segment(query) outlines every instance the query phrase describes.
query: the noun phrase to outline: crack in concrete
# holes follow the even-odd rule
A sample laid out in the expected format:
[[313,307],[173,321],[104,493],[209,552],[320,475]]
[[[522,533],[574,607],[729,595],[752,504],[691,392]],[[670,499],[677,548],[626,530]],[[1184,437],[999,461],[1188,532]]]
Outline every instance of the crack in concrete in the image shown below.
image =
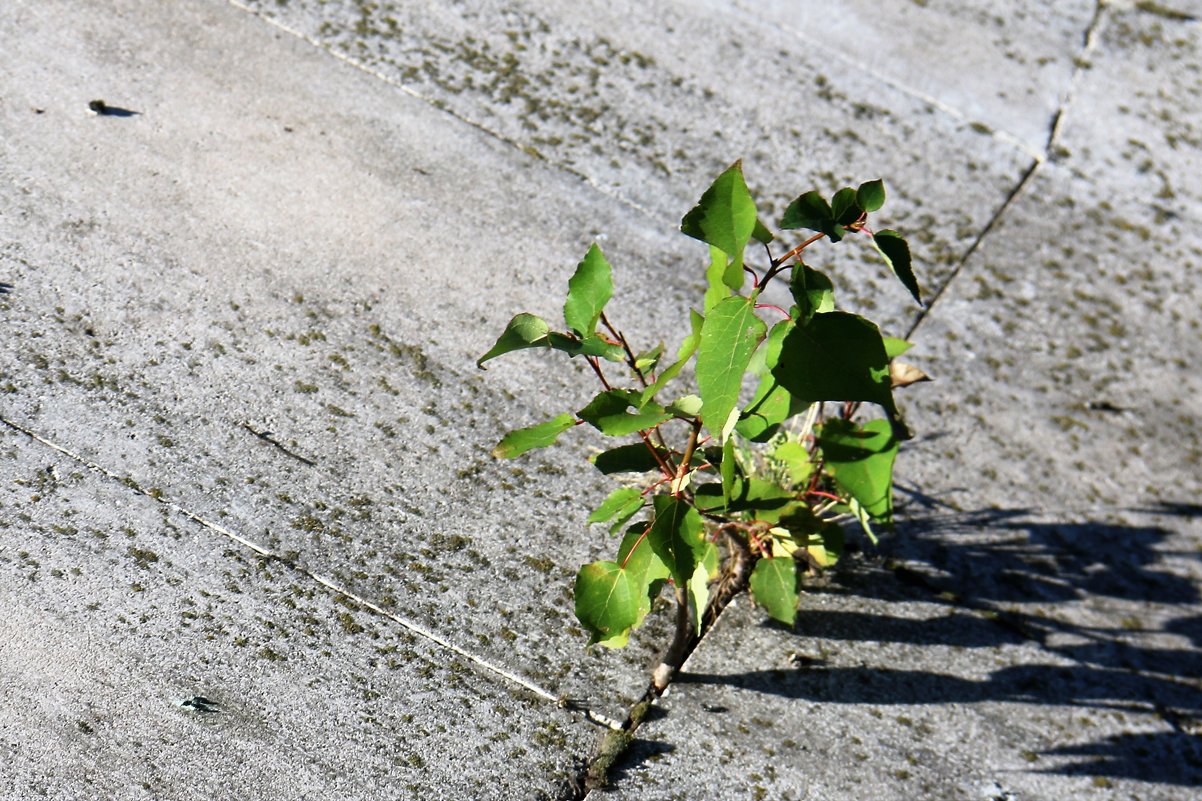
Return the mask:
[[450,651],[498,677],[518,685],[538,697],[562,708],[571,708],[582,712],[592,721],[613,730],[621,729],[623,724],[577,702],[569,703],[562,697],[453,643],[449,640],[413,621],[396,614],[329,578],[304,567],[295,561],[233,531],[161,495],[152,494],[129,482],[127,478],[7,418],[0,417],[1,424],[105,477],[121,483],[134,493],[154,501],[208,530],[214,532],[263,557],[280,563],[334,593],[350,600],[437,646]]
[[1063,130],[1064,121],[1078,83],[1088,64],[1088,57],[1096,47],[1097,35],[1105,19],[1106,0],[1096,0],[1093,15],[1083,34],[1080,49],[1074,58],[1074,68],[1060,102],[1049,123],[1047,140],[1042,153],[1037,153],[998,207],[990,217],[956,264],[955,268],[935,291],[904,334],[903,339],[910,339],[927,319],[938,301],[963,270],[968,262],[1029,183],[1041,166],[1051,157]]

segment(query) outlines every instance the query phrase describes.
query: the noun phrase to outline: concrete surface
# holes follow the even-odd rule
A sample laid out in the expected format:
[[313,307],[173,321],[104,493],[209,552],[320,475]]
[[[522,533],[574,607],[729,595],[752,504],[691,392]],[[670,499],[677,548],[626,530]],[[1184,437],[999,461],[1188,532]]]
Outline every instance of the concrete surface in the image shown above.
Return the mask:
[[[649,628],[624,652],[587,652],[570,612],[574,568],[612,546],[582,520],[607,483],[574,467],[593,443],[586,437],[510,464],[486,455],[502,431],[580,406],[590,376],[545,370],[538,356],[516,357],[480,374],[473,362],[516,310],[553,315],[569,271],[595,237],[618,268],[617,322],[638,341],[669,340],[697,285],[698,248],[672,229],[712,176],[737,157],[775,211],[796,191],[883,176],[889,187],[888,222],[908,235],[933,306],[924,314],[854,249],[830,254],[854,288],[841,296],[919,342],[913,358],[938,379],[902,398],[918,436],[898,461],[905,502],[899,531],[811,588],[795,631],[770,626],[744,601],[721,619],[619,765],[613,795],[632,798],[1183,798],[1202,782],[1199,635],[1199,340],[1199,26],[1197,4],[1103,4],[799,3],[426,3],[11,0],[0,7],[0,320],[0,559],[6,590],[0,649],[0,798],[564,798],[608,719],[620,718],[642,691],[664,629]],[[136,114],[96,116],[93,99]],[[215,712],[178,704],[196,695],[216,703]]]

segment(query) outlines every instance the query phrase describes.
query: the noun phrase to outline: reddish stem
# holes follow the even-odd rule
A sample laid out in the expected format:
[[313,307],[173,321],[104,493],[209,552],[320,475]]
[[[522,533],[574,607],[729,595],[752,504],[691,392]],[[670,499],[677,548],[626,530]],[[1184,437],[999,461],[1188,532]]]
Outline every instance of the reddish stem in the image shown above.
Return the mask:
[[755,309],[772,309],[780,312],[787,320],[791,317],[787,311],[781,307],[773,304],[756,304]]
[[794,248],[787,253],[778,260],[777,264],[784,264],[804,251],[807,247],[825,236],[823,233],[817,233]]

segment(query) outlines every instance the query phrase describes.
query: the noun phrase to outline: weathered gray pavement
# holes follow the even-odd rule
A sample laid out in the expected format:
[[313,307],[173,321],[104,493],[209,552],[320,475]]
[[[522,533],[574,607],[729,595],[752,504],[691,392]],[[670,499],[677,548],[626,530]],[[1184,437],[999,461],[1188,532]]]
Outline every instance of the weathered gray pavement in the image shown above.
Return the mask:
[[[701,644],[614,774],[613,798],[980,799],[1185,799],[1202,786],[1202,378],[1202,288],[1202,5],[1195,3],[947,3],[623,2],[583,6],[556,0],[447,3],[6,0],[0,17],[0,798],[562,798],[604,729],[642,693],[663,635],[651,625],[626,651],[587,652],[570,611],[574,569],[612,546],[582,520],[608,488],[602,477],[576,472],[588,438],[508,464],[487,456],[499,433],[582,404],[590,377],[517,356],[480,375],[473,363],[516,310],[553,314],[570,269],[596,238],[618,268],[614,316],[632,338],[673,342],[697,284],[698,247],[672,230],[709,180],[737,157],[776,213],[793,193],[882,176],[889,186],[888,222],[909,236],[932,306],[920,317],[870,262],[837,253],[849,307],[870,302],[894,334],[914,330],[913,360],[938,379],[902,398],[917,437],[898,460],[905,501],[899,531],[810,588],[796,629],[782,630],[741,600]],[[87,105],[98,98],[130,115],[93,115]]]

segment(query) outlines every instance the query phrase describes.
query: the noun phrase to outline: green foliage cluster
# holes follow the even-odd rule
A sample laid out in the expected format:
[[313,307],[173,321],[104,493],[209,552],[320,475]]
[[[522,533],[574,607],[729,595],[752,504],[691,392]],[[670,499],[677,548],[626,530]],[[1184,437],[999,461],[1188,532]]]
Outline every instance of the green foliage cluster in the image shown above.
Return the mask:
[[[595,455],[592,465],[605,474],[641,473],[646,480],[617,487],[587,519],[621,538],[614,558],[583,565],[575,583],[575,612],[594,645],[623,647],[666,586],[673,589],[678,607],[678,637],[699,634],[712,593],[749,591],[772,618],[791,625],[796,618],[802,575],[834,565],[843,550],[843,520],[855,518],[874,541],[873,523],[890,524],[893,512],[892,471],[900,440],[910,436],[894,404],[893,389],[926,377],[917,369],[894,361],[910,344],[884,335],[868,319],[836,308],[833,281],[804,262],[805,250],[823,238],[834,244],[857,235],[871,244],[918,304],[922,302],[906,241],[893,230],[872,231],[868,220],[885,202],[885,187],[880,179],[837,191],[829,200],[813,190],[799,196],[785,210],[780,229],[812,233],[779,257],[772,256],[775,238],[761,221],[738,162],[716,179],[681,223],[682,232],[710,246],[702,308],[690,312],[689,333],[673,353],[660,346],[636,352],[604,313],[613,293],[612,269],[598,245],[592,245],[569,281],[562,332],[532,314],[517,314],[478,365],[515,350],[547,348],[584,358],[598,378],[602,390],[579,410],[505,435],[493,453],[507,459],[547,445],[577,425],[588,424],[606,436],[633,440]],[[766,286],[787,278],[793,305],[787,310],[761,301]],[[767,265],[756,268],[747,262],[752,242],[763,248]],[[859,420],[865,403],[879,407],[882,416]],[[673,388],[691,374],[695,392]]]

